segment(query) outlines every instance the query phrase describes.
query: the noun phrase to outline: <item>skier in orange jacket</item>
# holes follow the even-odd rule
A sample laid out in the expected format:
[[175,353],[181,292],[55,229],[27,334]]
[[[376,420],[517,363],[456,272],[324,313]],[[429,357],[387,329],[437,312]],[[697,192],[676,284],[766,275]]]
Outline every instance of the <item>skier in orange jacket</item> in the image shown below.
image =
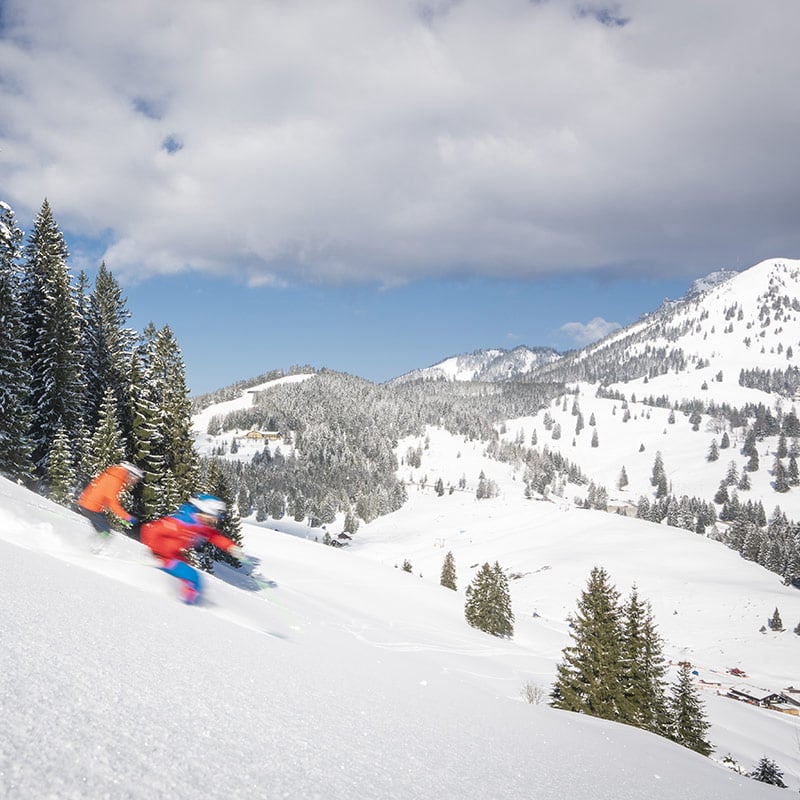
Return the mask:
[[119,497],[125,489],[134,486],[144,475],[142,470],[129,462],[124,461],[119,464],[110,467],[95,477],[82,493],[78,501],[78,510],[88,518],[97,531],[105,535],[110,534],[110,525],[106,512],[110,512],[131,525],[137,524],[137,519],[128,513],[120,504]]

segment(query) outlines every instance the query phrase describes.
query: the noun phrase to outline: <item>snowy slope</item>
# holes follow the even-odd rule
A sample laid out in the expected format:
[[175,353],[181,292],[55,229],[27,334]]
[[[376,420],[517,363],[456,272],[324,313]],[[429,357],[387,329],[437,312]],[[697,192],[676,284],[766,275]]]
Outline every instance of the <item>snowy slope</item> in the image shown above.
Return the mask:
[[208,435],[208,426],[214,416],[224,417],[229,413],[251,407],[256,393],[277,385],[300,382],[313,378],[314,374],[292,374],[254,386],[242,393],[240,397],[211,405],[192,417],[192,433],[195,449],[200,455],[209,456],[222,444],[229,445],[232,437],[237,437],[239,448],[237,453],[226,452],[224,457],[229,460],[248,461],[257,453],[264,449],[264,441],[256,440],[250,441],[243,438],[247,431],[241,430],[226,431],[224,435]]
[[[462,596],[393,568],[306,540],[246,526],[246,549],[262,559],[261,568],[279,584],[274,590],[253,591],[242,576],[220,567],[229,583],[208,579],[210,605],[197,609],[178,604],[171,580],[148,564],[140,545],[117,537],[104,552],[94,554],[85,520],[0,479],[0,698],[0,795],[12,798],[190,797],[415,798],[449,797],[638,799],[643,797],[716,799],[768,797],[773,790],[662,739],[628,727],[524,703],[518,698],[522,681],[550,676],[554,650],[563,635],[557,620],[520,622],[518,640],[505,642],[474,631],[462,622]],[[753,730],[762,724],[770,752],[790,775],[790,730],[783,735],[766,713],[719,700],[719,726],[735,729],[750,761],[761,756],[762,746],[752,749]],[[547,562],[561,564],[572,530],[566,526],[562,551],[548,553]],[[575,588],[562,579],[552,582],[565,599]]]
[[615,344],[625,343],[627,357],[638,355],[647,347],[683,351],[687,360],[687,370],[632,381],[615,387],[639,395],[667,396],[671,402],[694,398],[736,405],[763,400],[763,393],[739,386],[739,374],[742,368],[779,369],[800,365],[800,310],[784,303],[785,297],[800,303],[800,260],[772,259],[762,262],[738,274],[696,298],[678,304],[668,311],[653,314],[581,351],[578,358],[589,359]]

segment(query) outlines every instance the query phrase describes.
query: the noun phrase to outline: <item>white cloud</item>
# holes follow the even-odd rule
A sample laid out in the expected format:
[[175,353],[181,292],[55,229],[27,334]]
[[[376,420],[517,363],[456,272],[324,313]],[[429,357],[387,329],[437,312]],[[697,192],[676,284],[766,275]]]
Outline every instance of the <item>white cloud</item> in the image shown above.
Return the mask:
[[796,200],[798,112],[794,32],[800,24],[800,6],[793,0],[772,0],[769,11],[755,15],[746,0],[588,2],[505,0],[496,3],[401,0],[386,3],[183,0],[103,4],[58,0],[44,4],[5,0],[0,31],[0,168],[5,196],[20,216],[33,214],[47,196],[62,227],[80,236],[111,235],[105,261],[117,275],[200,269],[252,281],[373,279],[385,283],[463,272],[512,277],[602,269],[698,273],[721,267],[744,267],[771,255],[795,255],[800,247]]
[[600,317],[596,317],[585,324],[578,322],[572,322],[564,324],[559,330],[570,338],[576,346],[581,347],[590,344],[599,340],[622,327],[619,323],[607,321]]

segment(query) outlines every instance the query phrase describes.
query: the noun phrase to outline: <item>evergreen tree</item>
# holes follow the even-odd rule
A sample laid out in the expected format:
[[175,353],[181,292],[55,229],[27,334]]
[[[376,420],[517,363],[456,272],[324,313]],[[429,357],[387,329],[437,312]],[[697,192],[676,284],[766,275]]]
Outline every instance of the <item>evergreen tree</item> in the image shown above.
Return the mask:
[[735,486],[738,481],[738,472],[737,467],[735,461],[730,461],[728,467],[727,471],[723,482],[728,486]]
[[730,446],[730,439],[727,431],[724,431],[721,438],[720,445],[720,449],[728,449]]
[[[176,507],[193,493],[197,484],[198,465],[191,438],[191,411],[185,379],[185,368],[180,350],[169,325],[156,332],[151,326],[147,331],[147,367],[145,375],[149,396],[157,410],[158,416],[157,441],[163,465],[162,489],[168,507]],[[296,498],[294,518],[305,519],[303,498]]]
[[652,468],[652,472],[650,481],[652,486],[657,487],[661,479],[665,474],[663,459],[660,451],[657,451]]
[[666,662],[663,653],[663,642],[657,632],[650,604],[640,600],[635,585],[627,602],[622,609],[624,622],[622,641],[622,682],[625,694],[625,703],[622,707],[628,723],[664,736],[668,729],[667,701],[665,691]]
[[103,262],[96,277],[93,291],[88,299],[83,340],[84,361],[86,366],[87,388],[86,413],[87,423],[91,426],[95,425],[106,391],[110,388],[113,392],[125,439],[130,438],[132,423],[131,409],[130,384],[128,375],[136,337],[135,332],[124,327],[130,317],[120,287]]
[[481,568],[466,591],[465,617],[468,624],[494,636],[512,638],[514,616],[511,609],[510,596],[507,579],[498,562],[491,568],[487,561]]
[[708,756],[714,749],[705,737],[710,725],[706,720],[702,704],[696,687],[692,684],[691,667],[687,662],[683,662],[680,667],[678,679],[675,685],[669,702],[670,724],[670,738],[676,742],[703,755]]
[[[80,329],[76,299],[73,293],[67,266],[68,250],[46,200],[37,216],[25,252],[22,293],[22,301],[26,318],[31,378],[32,412],[31,427],[34,467],[38,477],[45,477],[49,471],[47,462],[52,444],[59,430],[75,433],[82,430],[85,388],[82,378],[82,366],[79,347]],[[72,465],[76,460],[76,443],[70,443],[68,457]]]
[[402,570],[406,572],[410,573],[413,571],[413,567],[408,559],[405,559],[402,565]]
[[140,520],[152,520],[174,509],[164,504],[165,495],[163,491],[164,469],[163,449],[159,439],[158,410],[150,398],[149,388],[146,382],[139,355],[136,351],[132,357],[128,374],[130,383],[127,394],[131,399],[131,416],[130,447],[131,459],[144,471],[144,478],[138,485],[134,493],[133,512]]
[[781,460],[777,456],[773,469],[774,480],[773,485],[775,491],[781,493],[789,492],[790,488],[788,481],[788,476],[785,468]]
[[712,439],[708,454],[707,453],[706,460],[712,462],[717,461],[719,457],[719,447],[717,443],[716,439]]
[[620,490],[628,486],[629,482],[627,475],[624,464],[617,481],[617,486]]
[[557,677],[551,693],[551,704],[557,708],[585,713],[607,719],[625,719],[630,716],[625,695],[622,649],[622,626],[618,592],[610,582],[605,569],[594,567],[591,573],[589,581],[579,600],[577,614],[571,617],[571,635],[574,643],[563,650],[563,658],[557,669]]
[[784,629],[781,617],[777,606],[774,611],[773,615],[769,621],[769,626],[771,630],[778,632],[782,632]]
[[597,428],[595,427],[592,433],[591,443],[591,447],[595,448],[599,446],[599,441]]
[[32,476],[32,445],[29,434],[32,413],[28,403],[30,376],[27,367],[26,331],[21,300],[18,269],[18,262],[21,256],[22,231],[17,227],[13,211],[8,205],[0,200],[0,377],[0,473],[10,479],[28,481]]
[[[274,491],[270,493],[266,510],[270,517],[277,520],[282,519],[286,513],[286,509],[285,498],[282,492]],[[354,533],[357,528],[357,517],[353,514],[352,510],[348,510],[345,520],[344,530],[349,533]],[[354,519],[356,523],[356,529],[350,530]]]
[[61,428],[56,432],[49,452],[46,459],[47,469],[46,480],[48,497],[55,502],[66,506],[70,504],[74,498],[76,486],[75,479],[75,471],[72,465],[72,457],[69,438],[65,430]]
[[448,551],[445,557],[441,571],[440,581],[440,585],[455,591],[457,589],[456,580],[456,571],[454,557],[451,551]]
[[108,387],[104,395],[100,408],[96,427],[90,440],[85,459],[85,470],[89,477],[95,476],[109,466],[123,460],[124,454],[121,431],[118,422],[116,399],[112,389]]
[[800,471],[798,467],[797,459],[795,455],[791,455],[789,459],[789,463],[787,471],[787,480],[790,486],[796,486],[800,485]]
[[748,456],[757,455],[756,441],[757,441],[756,431],[754,427],[749,429],[746,435],[742,449],[742,454]]
[[780,788],[787,788],[787,786],[783,781],[783,773],[776,763],[765,755],[760,760],[754,771],[750,773],[750,777],[757,781],[776,786]]

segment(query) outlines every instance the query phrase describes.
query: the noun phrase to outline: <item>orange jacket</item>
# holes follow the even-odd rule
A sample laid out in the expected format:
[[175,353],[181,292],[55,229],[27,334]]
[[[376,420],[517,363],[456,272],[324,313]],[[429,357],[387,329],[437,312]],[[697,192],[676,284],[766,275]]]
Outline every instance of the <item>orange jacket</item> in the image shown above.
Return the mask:
[[158,556],[166,560],[174,559],[185,560],[185,551],[208,540],[217,547],[225,551],[229,550],[235,543],[210,526],[200,525],[190,525],[171,516],[166,516],[154,521],[143,525],[140,532],[140,540]]
[[85,489],[79,499],[78,504],[89,511],[98,512],[109,510],[123,520],[127,520],[131,517],[120,504],[118,498],[128,483],[129,477],[127,470],[123,466],[115,465],[100,473]]

